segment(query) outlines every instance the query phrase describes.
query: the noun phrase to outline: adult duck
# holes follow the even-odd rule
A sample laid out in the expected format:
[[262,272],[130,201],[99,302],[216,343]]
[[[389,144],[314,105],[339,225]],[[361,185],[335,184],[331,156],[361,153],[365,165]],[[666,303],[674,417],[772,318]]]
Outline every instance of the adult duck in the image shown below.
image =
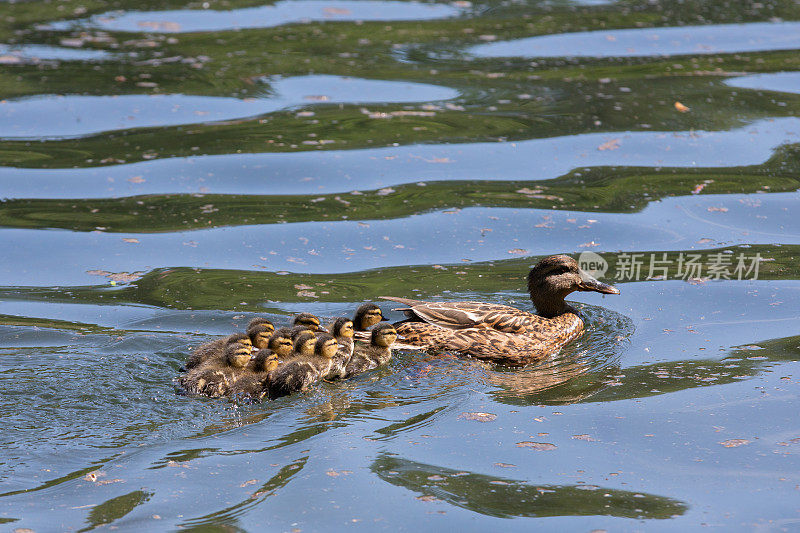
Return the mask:
[[564,301],[565,297],[575,291],[592,291],[607,294],[620,294],[618,289],[597,280],[580,269],[576,261],[567,255],[557,255],[544,258],[532,268],[527,277],[527,288],[537,314],[503,305],[479,302],[427,302],[395,297],[381,297],[409,306],[403,310],[408,319],[395,324],[400,342],[436,351],[446,351],[513,366],[521,366],[540,359],[556,351],[582,333],[584,324],[577,311]]

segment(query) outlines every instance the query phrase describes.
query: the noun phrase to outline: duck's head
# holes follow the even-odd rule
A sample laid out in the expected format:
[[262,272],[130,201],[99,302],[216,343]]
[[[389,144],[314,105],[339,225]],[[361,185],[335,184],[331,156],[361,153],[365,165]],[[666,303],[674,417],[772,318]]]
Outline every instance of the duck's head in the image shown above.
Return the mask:
[[269,327],[274,331],[274,325],[270,321],[265,318],[261,317],[255,317],[248,323],[247,330],[248,331],[255,326],[263,324]]
[[339,348],[338,343],[334,337],[328,334],[323,334],[317,337],[314,347],[314,353],[319,356],[329,359],[333,358],[336,354]]
[[253,346],[259,349],[267,348],[270,338],[274,332],[274,326],[271,324],[260,323],[249,327],[247,333],[251,341]]
[[528,275],[528,288],[532,301],[540,315],[547,317],[552,317],[565,313],[566,307],[564,299],[567,295],[575,291],[593,291],[605,294],[620,294],[619,290],[613,286],[600,282],[579,268],[577,261],[567,255],[557,255],[544,258],[532,268]]
[[398,335],[393,325],[389,323],[381,323],[372,329],[371,338],[371,344],[375,346],[386,347],[390,347],[396,340]]
[[278,357],[285,358],[289,357],[294,351],[294,344],[291,337],[291,334],[287,328],[281,328],[273,334],[269,339],[268,348],[278,356]]
[[305,326],[312,331],[316,331],[320,330],[320,319],[316,316],[310,313],[305,313],[305,312],[297,315],[294,320],[294,326]]
[[270,372],[278,367],[279,363],[279,359],[278,354],[263,350],[255,357],[254,362],[255,370],[258,371]]
[[314,354],[314,348],[317,338],[312,332],[303,332],[296,338],[294,346],[294,351],[301,355],[309,356]]
[[355,313],[353,321],[356,328],[360,331],[365,331],[370,327],[380,322],[385,319],[380,308],[376,304],[368,303],[358,307]]
[[315,331],[311,329],[305,325],[296,325],[290,329],[290,335],[293,341],[297,339],[300,334],[304,333],[308,333],[315,334]]
[[335,337],[354,337],[354,325],[353,321],[348,318],[344,317],[338,317],[335,321],[331,327],[331,334]]
[[277,354],[272,353],[265,350],[262,350],[253,361],[255,364],[256,371],[263,372],[271,372],[277,368],[280,363],[280,361]]
[[234,344],[238,344],[247,346],[252,348],[252,342],[249,335],[245,333],[237,333],[229,336],[226,343],[227,345]]
[[230,342],[226,345],[225,352],[226,362],[232,367],[237,368],[242,368],[248,364],[251,358],[251,345],[237,342]]

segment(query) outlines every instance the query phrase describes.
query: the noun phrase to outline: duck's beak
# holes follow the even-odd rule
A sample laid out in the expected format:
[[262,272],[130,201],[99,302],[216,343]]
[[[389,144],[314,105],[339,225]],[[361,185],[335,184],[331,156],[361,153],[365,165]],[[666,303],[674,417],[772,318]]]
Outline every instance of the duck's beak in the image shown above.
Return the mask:
[[580,270],[581,282],[578,287],[578,291],[593,291],[605,294],[620,294],[620,290],[615,287],[599,281],[582,270]]

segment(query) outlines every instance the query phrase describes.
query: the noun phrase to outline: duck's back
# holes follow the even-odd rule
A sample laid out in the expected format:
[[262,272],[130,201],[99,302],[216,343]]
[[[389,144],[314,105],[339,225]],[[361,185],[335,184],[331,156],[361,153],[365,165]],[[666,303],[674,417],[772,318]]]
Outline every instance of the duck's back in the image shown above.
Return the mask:
[[300,391],[306,390],[315,382],[327,374],[330,369],[330,362],[321,360],[322,358],[311,356],[298,356],[279,367],[271,374],[268,383],[269,396],[273,399]]
[[187,360],[184,366],[188,370],[198,367],[202,364],[211,359],[222,356],[228,337],[222,337],[198,346],[192,353]]
[[584,326],[582,319],[576,314],[568,312],[550,319],[539,317],[536,327],[528,329],[524,334],[509,333],[486,327],[452,330],[421,322],[408,322],[395,325],[402,342],[423,346],[438,351],[446,351],[512,366],[521,366],[539,360],[556,351],[582,333]]

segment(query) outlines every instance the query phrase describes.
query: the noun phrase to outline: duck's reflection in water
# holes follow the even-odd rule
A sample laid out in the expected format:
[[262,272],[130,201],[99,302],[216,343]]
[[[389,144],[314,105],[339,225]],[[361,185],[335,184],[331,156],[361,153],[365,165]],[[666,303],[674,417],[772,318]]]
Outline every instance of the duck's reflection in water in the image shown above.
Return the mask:
[[382,453],[371,465],[371,470],[384,481],[419,494],[419,498],[431,501],[438,500],[484,515],[502,518],[570,516],[610,516],[640,519],[668,519],[685,513],[689,507],[683,502],[673,498],[637,492],[587,485],[533,485],[518,480],[496,477],[465,471],[459,471],[417,462]]

